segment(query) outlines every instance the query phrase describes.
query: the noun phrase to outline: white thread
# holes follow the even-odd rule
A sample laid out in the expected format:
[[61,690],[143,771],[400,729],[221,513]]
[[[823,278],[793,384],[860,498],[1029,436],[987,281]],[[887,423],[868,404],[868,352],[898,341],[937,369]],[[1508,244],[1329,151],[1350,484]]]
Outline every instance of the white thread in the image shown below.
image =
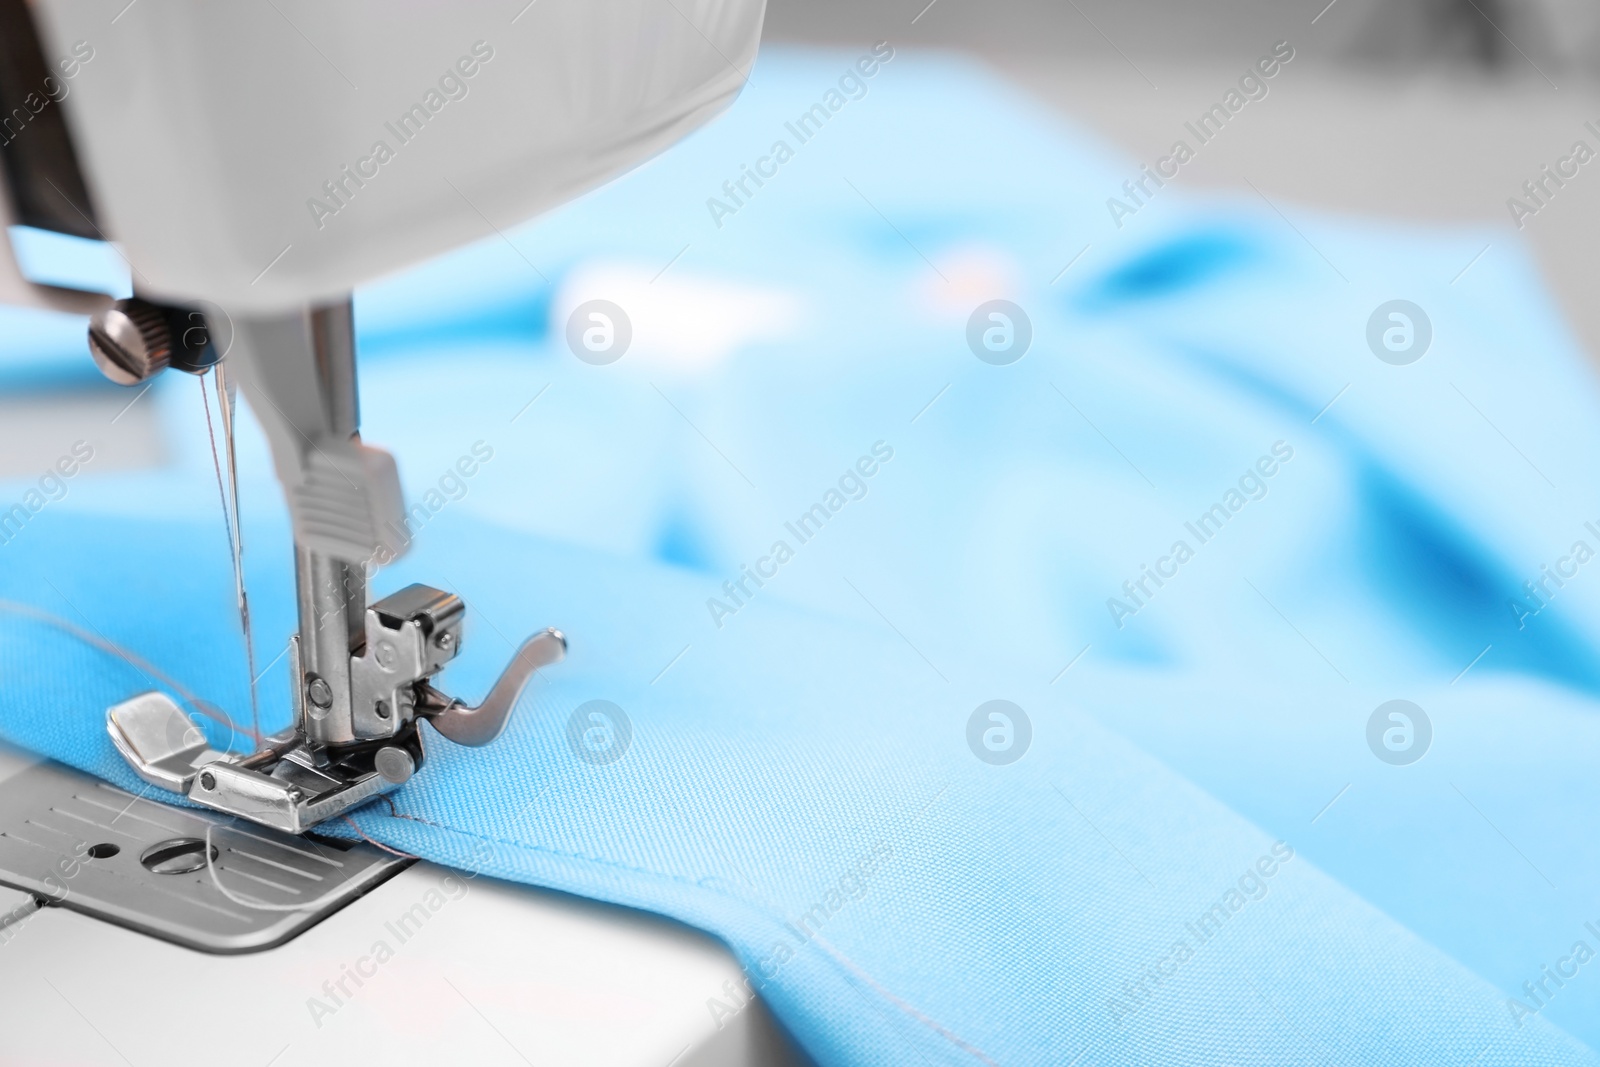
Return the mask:
[[257,677],[247,593],[245,587],[242,563],[243,544],[239,513],[237,466],[232,403],[223,365],[218,362],[210,372],[217,394],[220,418],[224,429],[228,487],[224,488],[224,478],[204,378],[199,379],[212,455],[234,574],[239,615],[245,647],[250,686],[252,737],[260,739],[260,719]]
[[[185,686],[141,657],[96,634],[89,633],[69,621],[37,607],[0,598],[0,611],[8,611],[51,626],[101,651],[119,657],[137,670],[171,689],[203,715],[239,734],[250,736],[249,731],[236,723],[221,709],[197,696]],[[260,744],[257,736],[253,740]]]

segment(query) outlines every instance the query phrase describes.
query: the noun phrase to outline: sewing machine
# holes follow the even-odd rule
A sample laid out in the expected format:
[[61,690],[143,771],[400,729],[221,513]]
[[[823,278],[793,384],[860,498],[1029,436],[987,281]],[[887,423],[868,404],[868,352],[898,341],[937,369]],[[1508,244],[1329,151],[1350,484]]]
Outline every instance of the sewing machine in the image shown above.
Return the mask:
[[431,866],[371,845],[330,838],[316,828],[428,771],[421,723],[459,745],[493,744],[534,672],[560,663],[567,638],[554,628],[530,636],[480,703],[447,694],[443,678],[471,619],[458,596],[420,584],[371,599],[368,581],[410,545],[395,459],[360,437],[351,290],[365,281],[531,218],[657,153],[725,107],[744,84],[759,40],[763,0],[459,0],[448,5],[172,0],[2,0],[0,21],[0,148],[5,180],[0,223],[114,243],[132,271],[134,296],[123,299],[31,281],[0,241],[0,300],[89,316],[88,352],[113,382],[139,388],[165,370],[210,377],[231,477],[222,478],[242,628],[251,631],[231,448],[233,403],[241,392],[265,432],[294,528],[299,630],[287,638],[294,716],[291,729],[268,737],[233,708],[231,745],[215,748],[184,707],[156,690],[103,710],[113,744],[149,790],[137,798],[71,770],[0,750],[0,1062],[142,1062],[212,1046],[239,1063],[499,1061],[708,1064],[789,1063],[785,1040],[757,1002],[730,1020],[707,1013],[706,999],[744,984],[737,964],[710,940],[661,920]]

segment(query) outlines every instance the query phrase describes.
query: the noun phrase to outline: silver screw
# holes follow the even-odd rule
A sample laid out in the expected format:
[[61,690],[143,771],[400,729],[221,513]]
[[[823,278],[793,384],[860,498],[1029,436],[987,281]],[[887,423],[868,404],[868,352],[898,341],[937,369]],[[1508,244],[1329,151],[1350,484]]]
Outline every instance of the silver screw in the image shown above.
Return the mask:
[[317,707],[325,709],[331,707],[333,696],[331,688],[325,679],[319,676],[312,676],[307,683],[307,694],[311,703]]
[[145,382],[167,367],[172,355],[171,331],[162,310],[142,300],[132,298],[121,300],[92,316],[88,332],[88,344],[91,356],[104,375],[116,384],[130,386]]
[[381,777],[393,784],[402,784],[412,776],[416,768],[415,761],[409,752],[397,746],[385,746],[376,753],[374,761],[375,769]]

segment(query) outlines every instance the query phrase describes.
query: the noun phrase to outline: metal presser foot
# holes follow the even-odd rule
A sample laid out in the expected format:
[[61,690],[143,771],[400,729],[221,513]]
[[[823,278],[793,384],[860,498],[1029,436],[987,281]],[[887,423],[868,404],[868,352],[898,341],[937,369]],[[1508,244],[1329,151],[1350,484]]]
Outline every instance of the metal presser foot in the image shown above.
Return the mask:
[[[549,628],[527,639],[481,705],[474,707],[440,693],[428,680],[457,653],[465,607],[457,596],[418,584],[407,587],[366,609],[368,640],[362,655],[351,657],[349,700],[334,701],[328,681],[312,675],[296,703],[294,728],[266,739],[262,749],[250,755],[228,755],[211,749],[199,728],[165,692],[147,692],[107,710],[107,728],[117,749],[141,779],[202,805],[296,835],[407,782],[425,761],[419,722],[427,718],[444,737],[470,747],[487,744],[500,736],[525,685],[538,669],[562,660],[567,645],[561,632]],[[317,742],[309,728],[351,736],[349,742]],[[300,674],[297,636],[291,639],[292,670]]]
[[[459,653],[466,605],[455,595],[416,583],[367,606],[367,574],[373,562],[389,562],[409,548],[396,466],[389,454],[360,442],[351,307],[345,302],[325,308],[233,323],[230,360],[269,439],[295,527],[299,630],[289,641],[295,724],[248,755],[216,752],[181,708],[162,692],[147,692],[107,710],[107,730],[120,753],[141,778],[203,806],[297,835],[405,783],[425,762],[419,723],[426,718],[443,736],[461,745],[484,746],[499,736],[532,674],[563,659],[567,641],[552,628],[528,638],[480,705],[472,707],[435,689],[430,679]],[[172,326],[195,317],[134,299],[95,316],[90,349],[114,381],[136,386],[170,364],[197,374],[221,363],[218,345]],[[250,640],[236,517],[231,528],[242,627]],[[187,366],[172,358],[184,342],[211,352]],[[220,379],[217,391],[225,428],[231,433],[230,399]]]

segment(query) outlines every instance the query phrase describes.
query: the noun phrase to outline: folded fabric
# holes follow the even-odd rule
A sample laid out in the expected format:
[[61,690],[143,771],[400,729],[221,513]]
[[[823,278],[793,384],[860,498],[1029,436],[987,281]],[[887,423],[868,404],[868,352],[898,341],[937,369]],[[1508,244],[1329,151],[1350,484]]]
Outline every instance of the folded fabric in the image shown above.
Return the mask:
[[[1590,1063],[1586,1050],[1536,1017],[1511,1026],[1500,994],[1332,881],[1288,841],[1275,841],[1051,693],[1046,681],[1005,687],[1032,718],[1033,742],[1022,760],[1002,767],[973,758],[963,728],[968,711],[992,696],[994,681],[934,678],[892,633],[758,601],[713,639],[702,636],[701,581],[660,567],[619,562],[444,516],[439,534],[394,576],[444,576],[474,610],[474,643],[451,670],[451,685],[481,693],[510,648],[500,639],[557,619],[574,634],[572,657],[532,692],[507,736],[485,750],[462,750],[432,735],[427,772],[357,822],[371,836],[438,861],[669,914],[726,938],[761,994],[819,1063],[990,1063],[1141,1062]],[[85,624],[229,707],[240,707],[238,655],[221,566],[198,564],[190,547],[210,532],[201,524],[118,523],[131,555],[116,592],[87,568],[57,569],[105,540],[106,524],[66,520],[14,546],[4,593]],[[154,683],[139,670],[40,624],[7,617],[1,630],[7,737],[136,789],[105,737],[100,709]],[[608,701],[606,726],[626,738],[595,749],[573,739],[572,724],[593,701]],[[736,1013],[747,995],[707,989],[708,1012]],[[261,626],[288,622],[282,596]]]
[[[730,115],[653,165],[538,223],[374,288],[358,300],[365,437],[397,451],[412,500],[417,549],[377,578],[380,593],[417,579],[458,591],[469,604],[469,642],[447,676],[452,691],[479,695],[522,634],[557,624],[572,638],[572,657],[534,687],[504,739],[468,753],[432,736],[427,772],[357,819],[366,834],[433,859],[670,914],[725,938],[778,1015],[820,1063],[1587,1063],[1600,1032],[1600,985],[1575,958],[1595,913],[1596,600],[1574,541],[1600,551],[1600,503],[1583,479],[1600,447],[1589,374],[1522,253],[1495,234],[1411,232],[1230,201],[1203,203],[1170,188],[1118,228],[1104,204],[1137,169],[952,60],[893,56],[803,141],[790,128],[860,57],[768,54]],[[239,719],[250,705],[203,419],[191,380],[153,390],[176,459],[161,471],[97,477],[92,464],[0,550],[0,599],[44,610],[134,652]],[[104,707],[157,683],[126,663],[30,615],[0,609],[0,736],[131,785],[103,732]],[[258,662],[271,663],[293,623],[287,535],[265,453],[247,423],[241,454]],[[566,318],[587,299],[610,299],[632,317],[632,347],[609,366],[573,358]],[[1022,359],[997,366],[969,346],[969,318],[993,298],[1020,306],[1033,335]],[[1432,338],[1418,361],[1386,362],[1368,342],[1368,320],[1395,298],[1422,307]],[[1424,708],[1423,759],[1391,763],[1368,726],[1394,698]],[[282,661],[261,682],[269,723],[288,717]],[[742,1002],[708,989],[713,1017]]]

